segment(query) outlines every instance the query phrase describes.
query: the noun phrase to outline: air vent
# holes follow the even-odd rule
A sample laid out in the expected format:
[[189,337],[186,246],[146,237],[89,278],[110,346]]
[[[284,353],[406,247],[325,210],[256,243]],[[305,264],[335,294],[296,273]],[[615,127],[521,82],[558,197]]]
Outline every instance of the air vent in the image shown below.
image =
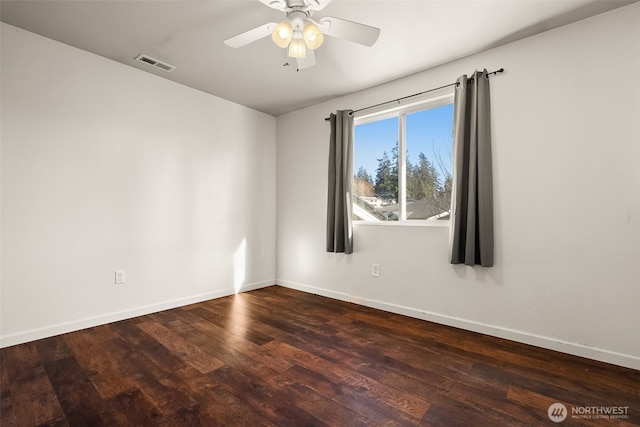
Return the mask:
[[176,67],[172,65],[163,62],[144,54],[139,54],[135,59],[138,61],[154,67],[164,71],[169,72],[173,71]]

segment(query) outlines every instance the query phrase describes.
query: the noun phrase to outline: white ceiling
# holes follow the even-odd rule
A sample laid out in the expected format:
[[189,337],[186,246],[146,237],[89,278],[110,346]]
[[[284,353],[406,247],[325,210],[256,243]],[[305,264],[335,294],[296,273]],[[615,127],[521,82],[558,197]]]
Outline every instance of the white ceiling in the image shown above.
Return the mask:
[[[316,52],[316,66],[296,72],[296,66],[282,66],[291,61],[268,37],[237,50],[223,44],[224,39],[267,22],[280,22],[285,15],[254,0],[159,0],[59,1],[1,0],[0,19],[7,23],[264,112],[276,116],[329,99],[367,88],[481,51],[635,2],[611,0],[500,0],[439,1],[429,0],[397,1],[335,0],[313,17],[333,16],[382,28],[377,44],[370,48],[329,37]],[[140,52],[178,67],[171,73],[165,73],[133,60]]]

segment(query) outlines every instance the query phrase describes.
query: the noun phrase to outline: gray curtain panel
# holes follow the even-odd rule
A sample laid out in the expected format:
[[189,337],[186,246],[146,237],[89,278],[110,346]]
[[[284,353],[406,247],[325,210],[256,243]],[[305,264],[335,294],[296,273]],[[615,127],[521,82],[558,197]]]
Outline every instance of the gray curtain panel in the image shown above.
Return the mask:
[[349,110],[339,110],[330,116],[331,127],[328,178],[327,225],[327,237],[326,242],[327,252],[343,252],[350,255],[353,251],[352,206],[351,193],[353,178],[353,145],[354,135],[353,112]]
[[490,114],[489,76],[486,69],[482,72],[476,71],[470,80],[465,74],[457,80],[454,99],[453,154],[453,176],[450,247],[450,264],[480,265],[486,267],[494,265],[493,201]]

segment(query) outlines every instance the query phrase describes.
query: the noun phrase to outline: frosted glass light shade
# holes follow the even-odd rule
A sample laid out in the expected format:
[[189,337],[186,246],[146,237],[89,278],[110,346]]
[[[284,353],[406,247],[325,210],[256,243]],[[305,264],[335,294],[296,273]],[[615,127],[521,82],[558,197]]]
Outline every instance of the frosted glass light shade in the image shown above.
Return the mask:
[[314,23],[310,22],[304,26],[303,31],[303,37],[307,47],[311,49],[316,49],[321,46],[324,40],[324,36],[318,27]]
[[287,21],[283,21],[277,25],[272,33],[272,39],[276,45],[282,48],[286,48],[289,44],[292,38],[293,34],[293,26]]
[[306,48],[304,40],[301,38],[293,38],[289,45],[288,56],[294,58],[305,58],[306,54]]

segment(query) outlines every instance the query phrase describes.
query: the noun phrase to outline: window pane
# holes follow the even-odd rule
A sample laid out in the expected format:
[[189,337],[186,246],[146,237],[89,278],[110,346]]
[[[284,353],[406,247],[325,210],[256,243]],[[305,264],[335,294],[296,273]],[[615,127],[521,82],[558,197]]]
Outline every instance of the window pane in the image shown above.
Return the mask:
[[398,116],[359,125],[355,127],[354,156],[354,204],[353,208],[354,220],[381,221],[393,221],[398,220]]
[[452,139],[453,105],[449,104],[443,106],[406,115],[406,219],[434,219],[448,220],[451,200]]

